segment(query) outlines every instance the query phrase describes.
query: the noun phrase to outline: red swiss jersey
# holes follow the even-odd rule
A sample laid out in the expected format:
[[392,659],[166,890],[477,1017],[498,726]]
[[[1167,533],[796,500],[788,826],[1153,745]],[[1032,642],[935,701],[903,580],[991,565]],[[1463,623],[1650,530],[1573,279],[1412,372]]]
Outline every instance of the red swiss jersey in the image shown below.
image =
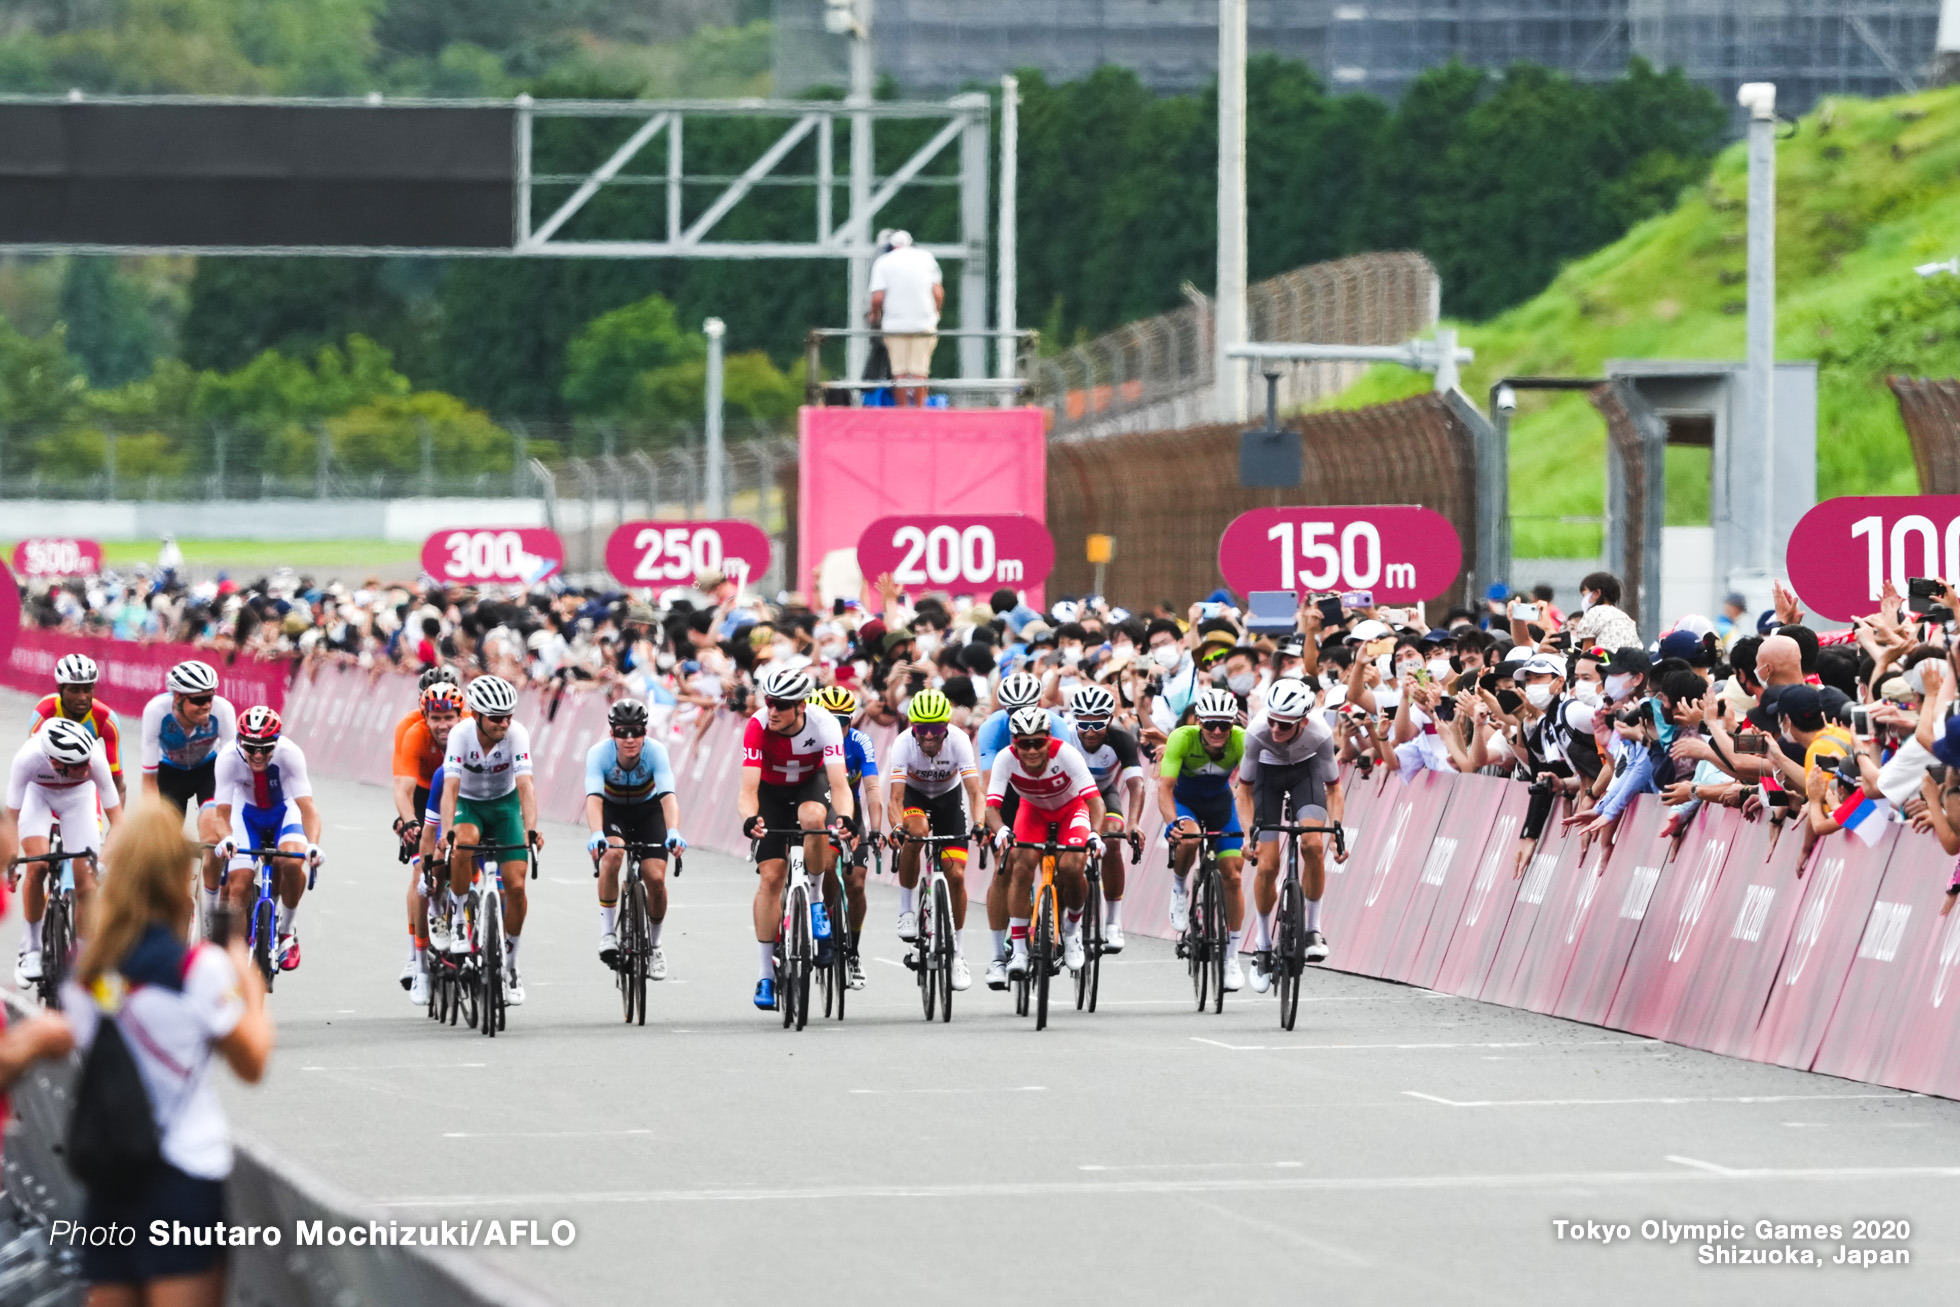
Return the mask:
[[844,742],[841,727],[831,713],[805,709],[801,726],[792,734],[782,734],[768,729],[766,708],[757,712],[750,718],[745,731],[743,746],[743,766],[761,768],[763,782],[774,786],[793,787],[801,784],[811,775],[822,770],[831,759],[844,760]]

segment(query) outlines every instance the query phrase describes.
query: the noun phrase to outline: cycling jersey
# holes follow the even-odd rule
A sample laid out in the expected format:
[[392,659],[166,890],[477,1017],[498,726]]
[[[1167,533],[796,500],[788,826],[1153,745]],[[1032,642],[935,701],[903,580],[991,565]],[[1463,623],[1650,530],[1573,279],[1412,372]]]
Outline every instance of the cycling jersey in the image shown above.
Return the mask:
[[846,757],[842,728],[829,712],[805,710],[801,726],[792,734],[785,735],[769,729],[765,707],[752,715],[746,727],[743,745],[743,767],[760,768],[762,783],[773,786],[794,787],[821,773],[830,760]]
[[1126,731],[1113,726],[1108,728],[1099,747],[1091,751],[1081,739],[1080,728],[1076,725],[1074,740],[1099,788],[1105,795],[1112,795],[1119,785],[1131,779],[1142,777],[1141,757],[1136,739]]
[[435,772],[444,762],[445,750],[436,744],[420,709],[403,716],[395,728],[392,776],[415,776],[419,788],[430,788]]
[[1021,799],[1024,805],[1054,812],[1066,809],[1076,802],[1098,793],[1098,788],[1079,750],[1062,740],[1054,739],[1049,742],[1045,760],[1035,772],[1027,770],[1014,750],[1004,750],[997,758],[989,781],[987,804],[997,808],[1011,788]]
[[901,733],[894,739],[889,765],[890,775],[895,785],[902,783],[918,794],[935,797],[957,790],[965,779],[979,774],[972,741],[959,729],[949,729],[937,755],[928,756],[920,746],[911,729]]
[[92,702],[90,710],[79,718],[69,718],[58,692],[43,697],[35,706],[32,731],[37,731],[44,722],[57,717],[77,721],[85,726],[102,742],[111,773],[120,775],[120,729],[117,717],[107,706],[98,700]]
[[166,692],[153,697],[142,713],[141,766],[145,775],[155,775],[160,766],[183,770],[197,768],[211,759],[221,748],[234,742],[236,737],[236,713],[227,699],[214,696],[211,714],[201,726],[187,727],[179,721],[173,710],[173,694]]
[[675,779],[666,748],[653,740],[644,740],[639,758],[632,767],[626,767],[618,758],[617,741],[609,737],[590,747],[586,759],[585,792],[616,804],[643,804],[675,790]]
[[217,763],[215,801],[221,805],[268,810],[282,807],[290,800],[312,796],[309,773],[302,750],[293,740],[282,737],[276,743],[270,760],[264,770],[254,770],[240,749],[233,747],[220,754]]
[[844,729],[844,753],[848,778],[854,793],[865,776],[876,778],[880,775],[876,754],[875,743],[862,731],[853,727]]
[[497,799],[515,793],[517,777],[533,774],[528,730],[520,723],[512,719],[503,738],[494,745],[486,747],[479,739],[476,720],[465,719],[458,722],[449,736],[444,763],[446,776],[459,779],[459,798],[481,801]]
[[1316,777],[1324,783],[1338,780],[1338,766],[1331,731],[1315,714],[1303,718],[1292,736],[1282,743],[1273,737],[1271,720],[1264,722],[1245,735],[1243,757],[1240,764],[1240,783],[1257,786],[1262,768],[1278,773],[1310,764]]
[[1160,768],[1160,776],[1174,779],[1173,796],[1179,799],[1211,799],[1228,792],[1231,772],[1239,766],[1245,751],[1246,733],[1243,727],[1232,726],[1225,748],[1218,758],[1213,758],[1204,749],[1199,726],[1195,724],[1176,728],[1167,738]]
[[55,820],[61,823],[65,849],[92,852],[98,847],[97,799],[105,810],[115,809],[120,803],[101,743],[91,751],[88,774],[78,779],[59,775],[40,749],[40,742],[31,735],[14,758],[6,798],[6,807],[18,813],[18,835],[31,838],[48,838]]
[[[991,775],[996,757],[1011,743],[1011,732],[1008,724],[1010,713],[1005,709],[998,709],[984,721],[974,737],[979,771]],[[1057,740],[1076,743],[1074,725],[1059,710],[1049,709],[1051,735]]]

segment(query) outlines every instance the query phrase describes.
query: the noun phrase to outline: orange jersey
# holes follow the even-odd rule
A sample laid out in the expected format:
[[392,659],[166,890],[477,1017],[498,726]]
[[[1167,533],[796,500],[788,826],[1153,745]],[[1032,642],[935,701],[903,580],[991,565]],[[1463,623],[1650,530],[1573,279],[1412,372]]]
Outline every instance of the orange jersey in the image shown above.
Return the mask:
[[396,776],[415,775],[419,786],[426,789],[430,786],[435,772],[442,764],[445,751],[435,744],[421,712],[417,708],[398,722],[394,734],[395,747],[392,774]]
[[[120,737],[118,722],[112,710],[98,700],[92,703],[91,710],[77,720],[84,725],[103,743],[105,755],[112,774],[121,775],[119,755]],[[37,731],[42,723],[55,717],[67,718],[58,693],[45,695],[35,706],[33,725],[30,732]]]

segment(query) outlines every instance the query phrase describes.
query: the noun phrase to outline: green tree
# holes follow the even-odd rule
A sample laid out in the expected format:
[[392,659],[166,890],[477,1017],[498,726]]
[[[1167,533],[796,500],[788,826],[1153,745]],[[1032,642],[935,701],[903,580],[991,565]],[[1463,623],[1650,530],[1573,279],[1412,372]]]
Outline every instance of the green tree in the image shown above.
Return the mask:
[[139,288],[117,270],[112,258],[76,256],[69,259],[59,298],[59,311],[66,328],[66,344],[95,386],[115,386],[150,373],[159,350],[157,325]]
[[705,356],[705,340],[682,331],[671,302],[657,294],[596,317],[581,330],[568,347],[564,397],[573,412],[586,415],[617,415],[635,408],[640,378]]
[[359,473],[384,472],[408,477],[421,469],[421,442],[425,433],[430,441],[432,469],[441,476],[461,476],[484,472],[509,471],[512,457],[512,438],[486,415],[451,396],[436,392],[382,396],[325,420],[337,466]]

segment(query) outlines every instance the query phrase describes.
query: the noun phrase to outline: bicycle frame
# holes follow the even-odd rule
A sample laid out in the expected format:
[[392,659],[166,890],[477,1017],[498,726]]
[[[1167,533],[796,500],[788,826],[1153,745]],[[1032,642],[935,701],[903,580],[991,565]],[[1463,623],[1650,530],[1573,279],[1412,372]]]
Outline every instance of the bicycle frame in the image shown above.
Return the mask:
[[[890,838],[895,850],[914,843],[922,847],[917,893],[917,931],[913,949],[905,958],[906,965],[915,971],[922,994],[926,1020],[932,1020],[936,1006],[942,1022],[950,1022],[953,940],[938,940],[935,933],[936,891],[947,881],[941,862],[947,849],[967,846],[972,838],[967,834],[918,836],[895,830]],[[948,932],[958,931],[953,921],[949,888],[947,918]]]
[[[816,909],[823,904],[821,873],[813,880],[806,865],[804,843],[809,837],[820,836],[841,855],[843,851],[841,841],[827,830],[811,831],[800,827],[762,829],[756,833],[752,846],[752,862],[763,838],[780,837],[787,841],[783,856],[787,867],[780,901],[777,951],[778,1006],[783,1013],[785,1027],[802,1028],[807,1023],[808,977],[803,968],[814,969],[816,945]],[[796,931],[791,920],[791,904],[798,891],[805,896],[812,957],[797,957]],[[829,922],[833,959],[841,969],[844,951],[839,937],[843,922]],[[840,976],[834,994],[838,1019],[843,1017],[843,987]],[[799,974],[785,975],[786,969]],[[840,905],[842,876],[840,871]]]
[[61,867],[59,878],[47,886],[44,913],[40,926],[42,937],[42,977],[35,985],[43,1005],[51,1009],[60,1009],[60,988],[66,977],[68,953],[76,934],[76,888],[73,869],[74,861],[85,859],[96,865],[96,854],[86,850],[71,851],[63,849],[58,822],[50,829],[50,848],[45,854],[16,856],[8,865],[10,880],[15,874],[15,868],[39,863],[52,869],[57,864]]

